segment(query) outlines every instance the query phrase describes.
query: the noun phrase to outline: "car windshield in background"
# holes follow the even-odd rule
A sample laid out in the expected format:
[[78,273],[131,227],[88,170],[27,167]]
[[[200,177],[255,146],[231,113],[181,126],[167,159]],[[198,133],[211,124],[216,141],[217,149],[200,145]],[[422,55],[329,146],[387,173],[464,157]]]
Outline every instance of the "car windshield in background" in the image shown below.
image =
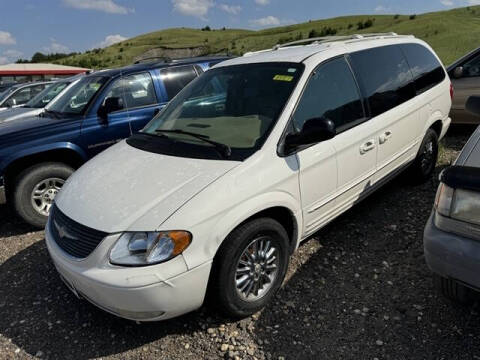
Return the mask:
[[46,113],[61,114],[71,114],[75,115],[82,114],[86,109],[88,105],[95,95],[100,90],[107,80],[107,77],[97,76],[90,76],[84,78],[70,88],[59,98],[54,102],[45,107]]
[[210,70],[183,89],[160,114],[149,123],[141,133],[129,139],[128,144],[149,151],[196,158],[226,158],[234,160],[243,160],[261,147],[282,111],[304,69],[303,64],[285,63],[259,63],[222,67]]
[[46,106],[52,100],[64,89],[69,85],[69,82],[56,82],[46,88],[41,92],[24,105],[28,108],[42,108]]
[[8,95],[12,93],[18,87],[12,86],[1,92],[0,93],[0,103],[5,99],[6,99]]

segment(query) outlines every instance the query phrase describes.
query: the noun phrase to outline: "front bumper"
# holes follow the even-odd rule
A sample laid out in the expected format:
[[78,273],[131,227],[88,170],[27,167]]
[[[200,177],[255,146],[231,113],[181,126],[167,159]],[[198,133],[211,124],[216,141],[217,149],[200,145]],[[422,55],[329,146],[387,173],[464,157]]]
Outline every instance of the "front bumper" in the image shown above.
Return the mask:
[[5,184],[4,179],[1,175],[0,177],[0,205],[1,205],[6,203],[6,199]]
[[[56,268],[65,284],[79,297],[87,300],[98,307],[117,316],[136,321],[155,321],[169,319],[197,309],[203,304],[212,262],[205,263],[195,268],[188,270],[181,255],[168,262],[156,265],[141,267],[121,267],[108,264],[108,253],[111,246],[117,239],[119,235],[106,237],[93,253],[84,260],[72,259],[60,249],[53,239],[47,225],[45,232],[47,247]],[[177,275],[168,277],[176,271]]]
[[480,242],[467,237],[451,233],[445,232],[436,227],[434,223],[434,219],[435,213],[433,212],[426,225],[424,232],[424,252],[426,261],[429,268],[434,272],[444,277],[453,279],[461,282],[468,286],[476,289],[480,289],[480,279],[478,275],[480,268]]

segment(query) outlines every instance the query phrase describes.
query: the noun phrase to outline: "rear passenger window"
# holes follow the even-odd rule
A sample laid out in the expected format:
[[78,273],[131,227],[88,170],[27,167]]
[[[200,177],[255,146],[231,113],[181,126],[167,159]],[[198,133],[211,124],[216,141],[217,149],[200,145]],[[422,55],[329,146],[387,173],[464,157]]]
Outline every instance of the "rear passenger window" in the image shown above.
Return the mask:
[[353,126],[364,118],[364,112],[359,92],[351,70],[343,57],[324,63],[315,70],[306,87],[293,116],[293,124],[298,132],[300,131],[307,120],[314,118],[327,118],[331,120],[335,123],[337,129],[337,133]]
[[192,66],[179,66],[177,67],[168,68],[160,70],[162,80],[164,84],[168,96],[168,100],[170,100],[181,90],[190,82],[197,77],[197,74]]
[[415,90],[413,85],[411,73],[405,57],[399,45],[389,46],[374,48],[357,52],[350,55],[353,62],[353,66],[355,71],[358,75],[365,94],[368,100],[372,117],[379,115],[407,101],[415,96]]
[[401,45],[411,69],[413,76],[417,95],[429,89],[443,81],[445,77],[445,73],[442,66],[435,56],[425,47],[419,44],[406,44]]

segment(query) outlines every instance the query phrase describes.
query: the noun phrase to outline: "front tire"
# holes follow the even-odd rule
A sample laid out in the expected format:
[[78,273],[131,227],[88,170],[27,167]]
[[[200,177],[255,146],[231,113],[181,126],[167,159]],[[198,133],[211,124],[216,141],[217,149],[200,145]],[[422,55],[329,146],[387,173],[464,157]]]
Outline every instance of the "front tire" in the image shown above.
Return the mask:
[[67,179],[75,170],[69,166],[61,163],[55,163],[43,163],[32,166],[22,171],[17,177],[15,181],[16,186],[13,193],[13,202],[16,213],[25,221],[37,228],[41,228],[45,227],[47,221],[50,208],[57,193]]
[[222,312],[231,317],[246,317],[259,311],[271,300],[280,287],[285,277],[289,260],[289,239],[284,227],[274,220],[269,218],[259,218],[240,225],[227,237],[216,255],[212,272],[212,291]]
[[474,292],[469,288],[461,284],[454,280],[447,278],[445,278],[439,275],[435,275],[434,281],[435,285],[439,292],[441,292],[443,296],[451,300],[464,305],[467,305],[473,302],[474,298]]
[[438,136],[436,132],[432,129],[428,129],[423,139],[421,144],[417,155],[409,170],[409,174],[411,179],[414,183],[423,183],[430,179],[435,170],[435,168],[438,156]]

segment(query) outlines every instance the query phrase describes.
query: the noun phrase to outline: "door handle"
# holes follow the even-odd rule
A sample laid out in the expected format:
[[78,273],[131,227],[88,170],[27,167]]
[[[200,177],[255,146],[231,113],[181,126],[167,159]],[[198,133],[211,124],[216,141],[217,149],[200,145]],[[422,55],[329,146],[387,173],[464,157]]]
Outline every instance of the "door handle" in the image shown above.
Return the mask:
[[375,140],[373,139],[371,139],[369,140],[360,146],[360,154],[364,154],[369,151],[375,148]]
[[380,135],[379,139],[379,143],[382,144],[386,142],[392,135],[392,132],[389,130],[385,131],[384,133]]

